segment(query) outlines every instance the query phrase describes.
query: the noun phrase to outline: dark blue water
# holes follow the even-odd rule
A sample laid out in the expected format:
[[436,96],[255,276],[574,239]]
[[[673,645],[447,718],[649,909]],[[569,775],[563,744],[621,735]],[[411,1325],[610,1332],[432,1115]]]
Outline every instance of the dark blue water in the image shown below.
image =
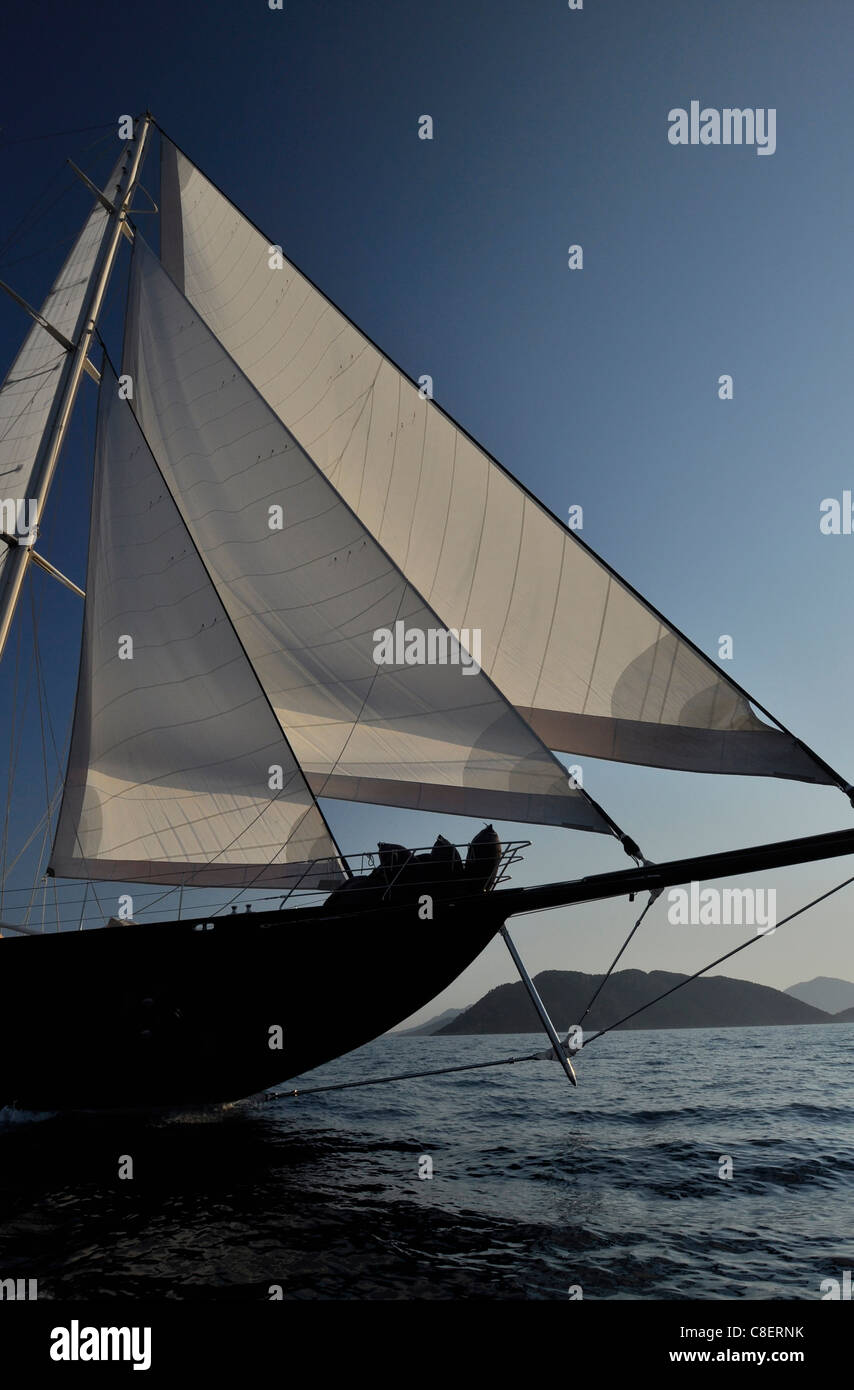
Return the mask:
[[[577,1058],[580,1086],[573,1092],[555,1063],[543,1062],[313,1097],[268,1099],[210,1113],[152,1120],[0,1116],[0,1276],[38,1278],[40,1298],[114,1296],[190,1299],[266,1299],[272,1284],[297,1299],[566,1299],[572,1284],[592,1299],[819,1299],[821,1281],[854,1267],[854,1024],[810,1027],[635,1032],[608,1035]],[[511,1055],[544,1046],[539,1036],[385,1039],[303,1080],[305,1085]],[[133,1158],[133,1180],[117,1178],[122,1155]],[[732,1158],[732,1179],[718,1176],[724,1156]]]

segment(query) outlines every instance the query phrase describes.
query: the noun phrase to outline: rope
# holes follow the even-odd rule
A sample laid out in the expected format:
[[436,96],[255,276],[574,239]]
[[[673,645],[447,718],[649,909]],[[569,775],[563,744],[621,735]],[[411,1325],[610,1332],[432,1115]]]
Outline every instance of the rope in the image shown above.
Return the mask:
[[638,917],[621,948],[615,957],[611,965],[592,996],[579,1021],[579,1026],[584,1020],[604,987],[641,924],[646,914],[663,890],[659,888],[650,891],[649,900]]
[[417,1079],[476,1069],[481,1069],[543,1059],[543,1052],[535,1053],[488,1061],[458,1065],[424,1071],[404,1073],[305,1089],[298,1089],[265,1093],[265,1099],[294,1098],[301,1096],[388,1083],[403,1080]]
[[[584,1044],[585,1049],[594,1041],[628,1021],[652,1006],[703,975],[713,968],[761,939],[759,935],[755,935],[710,963],[705,967],[605,1028],[596,1033],[590,1040]],[[854,875],[794,911],[777,924],[775,930],[812,908],[854,882]]]

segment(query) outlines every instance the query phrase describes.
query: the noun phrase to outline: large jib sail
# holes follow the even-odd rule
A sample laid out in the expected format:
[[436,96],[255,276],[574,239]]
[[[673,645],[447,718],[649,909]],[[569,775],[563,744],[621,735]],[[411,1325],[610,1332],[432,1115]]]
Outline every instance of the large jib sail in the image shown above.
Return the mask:
[[[28,507],[38,451],[49,434],[47,427],[59,395],[63,374],[70,357],[67,349],[38,321],[32,325],[0,389],[0,498],[16,505],[17,532],[21,535],[37,524]],[[101,203],[96,203],[41,307],[41,317],[69,342],[77,342],[86,299],[108,226],[109,214]],[[115,196],[129,154],[123,150],[103,191],[108,200]],[[0,574],[9,550],[0,543]],[[8,525],[10,518],[0,519]]]
[[478,628],[482,634],[481,666],[491,681],[545,744],[561,751],[659,767],[708,772],[775,776],[817,782],[841,781],[794,737],[758,718],[746,695],[599,559],[434,404],[292,265],[271,269],[270,243],[165,136],[162,141],[162,258],[173,279],[299,445],[430,608],[453,630]]
[[135,882],[252,887],[332,886],[343,878],[336,846],[233,629],[128,404],[120,398],[116,378],[106,363],[100,388],[83,647],[68,772],[50,867],[55,875]]
[[608,833],[613,829],[590,800],[570,784],[566,770],[483,673],[462,639],[449,642],[439,619],[239,368],[137,235],[129,299],[124,370],[133,386],[133,410],[230,621],[314,795],[446,813],[553,824]]

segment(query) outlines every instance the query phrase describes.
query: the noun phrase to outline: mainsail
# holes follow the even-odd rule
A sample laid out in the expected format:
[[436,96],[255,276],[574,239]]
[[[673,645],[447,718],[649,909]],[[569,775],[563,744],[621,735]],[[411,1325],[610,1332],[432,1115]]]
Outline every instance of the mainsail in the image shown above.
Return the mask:
[[105,363],[100,390],[83,649],[67,780],[50,866],[55,875],[138,882],[230,886],[330,887],[343,877],[336,846],[216,594],[130,408],[119,396],[116,377]]
[[[36,460],[59,390],[70,353],[38,321],[32,325],[0,389],[0,497],[20,505],[20,518],[37,525],[27,508]],[[41,307],[41,317],[70,342],[76,342],[88,290],[108,225],[109,215],[101,203],[95,204]],[[103,191],[110,199],[119,185],[128,153],[124,149]],[[9,550],[0,543],[0,574]]]
[[166,137],[162,137],[161,252],[165,267],[212,331],[300,446],[439,619],[454,630],[477,628],[482,632],[481,664],[493,684],[548,747],[583,756],[703,772],[754,774],[831,783],[832,771],[790,734],[759,719],[746,695],[596,556],[430,400],[286,259],[279,270],[269,242]]

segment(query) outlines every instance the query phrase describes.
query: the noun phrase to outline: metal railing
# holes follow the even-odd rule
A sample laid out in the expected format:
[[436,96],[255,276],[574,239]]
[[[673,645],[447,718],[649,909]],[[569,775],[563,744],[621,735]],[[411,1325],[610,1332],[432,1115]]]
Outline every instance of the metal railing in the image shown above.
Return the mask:
[[[444,854],[455,851],[459,857],[458,861],[451,855],[446,861],[435,854],[435,844],[418,847],[388,847],[391,853],[397,852],[398,858],[383,866],[384,855],[379,849],[343,855],[342,860],[350,872],[351,879],[367,878],[378,868],[386,867],[385,897],[399,882],[401,876],[405,871],[407,887],[412,888],[420,887],[418,878],[412,878],[412,869],[416,864],[427,871],[422,885],[426,888],[437,883],[436,872],[444,866],[448,869],[447,879],[438,881],[451,882],[456,871],[465,866],[466,857],[471,847],[469,842],[453,844],[447,843],[441,847]],[[528,840],[499,841],[500,855],[495,870],[488,883],[489,891],[512,878],[510,870],[523,859],[522,851],[532,843]],[[297,884],[283,893],[280,900],[280,909],[296,893],[323,893],[323,888],[303,889]],[[329,861],[314,861],[308,868],[305,877],[309,877],[313,865]],[[431,855],[429,860],[418,861],[418,855]],[[365,884],[366,890],[374,891],[376,884]]]

